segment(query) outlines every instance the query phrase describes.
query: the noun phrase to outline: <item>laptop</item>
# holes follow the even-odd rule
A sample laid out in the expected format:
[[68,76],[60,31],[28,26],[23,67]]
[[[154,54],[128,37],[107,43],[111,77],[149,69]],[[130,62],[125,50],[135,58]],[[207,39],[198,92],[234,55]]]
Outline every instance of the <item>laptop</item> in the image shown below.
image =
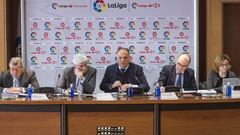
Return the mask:
[[222,87],[223,89],[225,85],[226,86],[229,81],[230,85],[231,85],[235,88],[234,89],[238,87],[236,86],[240,86],[240,79],[238,78],[224,78],[222,83]]

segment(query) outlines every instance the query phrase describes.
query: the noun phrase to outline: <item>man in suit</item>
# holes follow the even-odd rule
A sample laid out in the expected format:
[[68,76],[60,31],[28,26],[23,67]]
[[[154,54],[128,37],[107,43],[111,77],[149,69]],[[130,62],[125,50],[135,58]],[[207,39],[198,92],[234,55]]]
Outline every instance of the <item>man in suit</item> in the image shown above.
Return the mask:
[[143,68],[140,66],[136,64],[130,62],[130,58],[129,51],[127,48],[119,48],[117,52],[117,63],[116,63],[112,65],[108,66],[106,70],[102,82],[101,80],[100,89],[103,90],[105,92],[111,92],[126,91],[130,83],[136,85],[141,88],[144,89],[145,92],[148,92],[150,88],[147,81],[143,71]]
[[55,89],[55,93],[60,93],[69,88],[71,83],[73,85],[76,91],[77,90],[82,91],[82,93],[91,94],[93,93],[95,88],[96,82],[96,76],[97,70],[94,68],[88,65],[89,61],[89,59],[83,54],[75,54],[73,57],[73,62],[74,66],[72,67],[68,67],[64,69],[60,77],[58,85],[56,91]]
[[33,92],[38,92],[39,84],[34,71],[29,70],[24,68],[22,63],[22,59],[18,57],[12,57],[9,63],[9,67],[10,69],[11,70],[2,72],[0,76],[0,92],[7,93],[14,93],[25,92],[25,90],[28,86],[30,83],[33,89]]
[[196,80],[195,79],[194,74],[194,70],[188,67],[191,61],[191,59],[189,55],[185,53],[184,53],[180,55],[179,56],[177,60],[175,65],[167,65],[163,67],[161,73],[160,71],[160,76],[158,80],[159,84],[162,86],[161,91],[164,91],[165,89],[164,85],[165,86],[177,86],[185,89],[186,90],[197,90]]

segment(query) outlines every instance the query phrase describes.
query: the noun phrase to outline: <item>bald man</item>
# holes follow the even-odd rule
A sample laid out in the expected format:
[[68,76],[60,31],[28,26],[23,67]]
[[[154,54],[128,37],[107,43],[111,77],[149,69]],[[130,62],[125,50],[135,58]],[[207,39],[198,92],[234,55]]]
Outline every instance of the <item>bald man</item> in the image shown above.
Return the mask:
[[[127,90],[130,83],[136,85],[144,90],[144,92],[148,92],[150,89],[149,85],[144,74],[143,69],[142,67],[136,64],[130,62],[130,58],[129,51],[127,48],[119,48],[117,52],[117,63],[113,64],[108,66],[106,70],[102,81],[99,88],[105,92],[112,92],[125,91]],[[138,93],[137,90],[136,93]]]
[[184,53],[180,55],[176,61],[176,64],[172,65],[167,65],[163,67],[161,73],[160,71],[160,76],[158,80],[159,83],[163,86],[162,90],[164,91],[165,90],[165,86],[175,86],[180,87],[185,89],[183,90],[197,90],[197,86],[196,81],[194,75],[194,70],[188,67],[191,61],[191,59],[189,55],[185,53]]

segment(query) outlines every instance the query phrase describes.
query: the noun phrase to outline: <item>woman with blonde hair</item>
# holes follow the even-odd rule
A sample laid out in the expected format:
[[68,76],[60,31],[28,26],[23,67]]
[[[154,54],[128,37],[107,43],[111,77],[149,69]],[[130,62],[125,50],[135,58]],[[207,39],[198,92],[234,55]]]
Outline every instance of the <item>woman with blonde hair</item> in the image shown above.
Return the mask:
[[224,78],[236,78],[237,76],[234,72],[230,71],[231,66],[230,63],[231,60],[227,54],[222,54],[218,55],[215,59],[214,64],[214,69],[212,70],[208,73],[207,86],[208,89],[215,88],[222,88],[222,83]]

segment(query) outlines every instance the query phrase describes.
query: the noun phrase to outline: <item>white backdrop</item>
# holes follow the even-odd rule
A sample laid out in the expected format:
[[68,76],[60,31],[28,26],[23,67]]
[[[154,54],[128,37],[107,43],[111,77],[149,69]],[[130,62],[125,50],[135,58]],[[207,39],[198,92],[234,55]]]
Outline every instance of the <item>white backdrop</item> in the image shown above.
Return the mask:
[[22,21],[24,25],[22,25],[23,35],[23,56],[27,67],[35,70],[41,86],[55,86],[57,81],[57,75],[60,74],[63,68],[68,66],[72,66],[71,61],[74,54],[79,53],[83,53],[87,55],[90,60],[90,64],[98,69],[97,76],[97,81],[96,92],[99,92],[99,84],[103,77],[106,66],[115,63],[115,53],[118,47],[120,46],[129,48],[132,57],[131,61],[144,67],[144,71],[150,86],[158,79],[161,68],[167,64],[173,64],[177,56],[183,52],[188,52],[192,58],[191,67],[197,71],[197,57],[196,18],[196,0],[117,0],[29,0],[22,0],[23,17]]

